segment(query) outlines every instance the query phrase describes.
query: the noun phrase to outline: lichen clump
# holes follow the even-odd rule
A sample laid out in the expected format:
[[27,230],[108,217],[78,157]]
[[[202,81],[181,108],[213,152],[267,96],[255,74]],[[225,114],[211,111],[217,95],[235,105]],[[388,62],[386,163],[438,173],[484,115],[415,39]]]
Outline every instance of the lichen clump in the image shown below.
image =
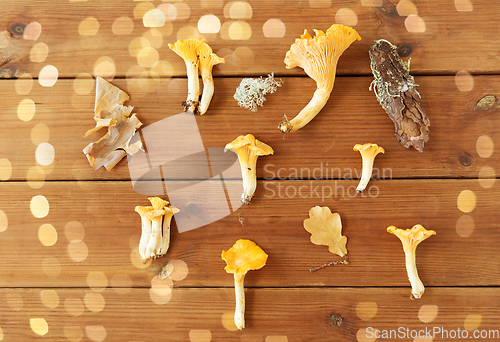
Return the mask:
[[234,99],[238,101],[238,106],[248,109],[253,112],[257,112],[258,106],[263,106],[263,102],[266,100],[265,95],[274,93],[278,87],[282,86],[283,80],[276,80],[273,73],[266,78],[243,78],[234,95]]

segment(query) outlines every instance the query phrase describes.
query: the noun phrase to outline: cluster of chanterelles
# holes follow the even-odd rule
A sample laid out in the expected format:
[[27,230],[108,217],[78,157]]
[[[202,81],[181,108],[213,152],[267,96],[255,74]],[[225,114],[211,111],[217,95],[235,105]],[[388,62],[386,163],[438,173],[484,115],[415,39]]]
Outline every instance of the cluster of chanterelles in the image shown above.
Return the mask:
[[170,242],[170,225],[172,217],[176,213],[180,211],[177,207],[169,206],[169,202],[158,197],[153,197],[149,199],[152,206],[145,207],[139,206],[135,206],[135,211],[138,212],[141,217],[142,229],[142,233],[139,245],[139,253],[142,259],[156,258],[164,255],[168,250]]

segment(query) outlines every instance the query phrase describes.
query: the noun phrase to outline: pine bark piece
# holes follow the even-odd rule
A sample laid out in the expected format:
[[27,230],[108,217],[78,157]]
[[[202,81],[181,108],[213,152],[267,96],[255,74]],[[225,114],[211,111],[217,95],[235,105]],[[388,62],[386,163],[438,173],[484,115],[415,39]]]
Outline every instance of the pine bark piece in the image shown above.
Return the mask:
[[395,134],[401,145],[407,148],[411,146],[423,153],[424,145],[429,140],[430,126],[430,121],[427,116],[423,107],[420,94],[416,89],[417,84],[414,83],[414,79],[409,73],[409,62],[405,62],[401,60],[397,52],[397,47],[386,40],[381,39],[375,42],[369,51],[372,72],[374,76],[374,80],[370,86],[370,90],[373,89],[378,100],[395,125]]

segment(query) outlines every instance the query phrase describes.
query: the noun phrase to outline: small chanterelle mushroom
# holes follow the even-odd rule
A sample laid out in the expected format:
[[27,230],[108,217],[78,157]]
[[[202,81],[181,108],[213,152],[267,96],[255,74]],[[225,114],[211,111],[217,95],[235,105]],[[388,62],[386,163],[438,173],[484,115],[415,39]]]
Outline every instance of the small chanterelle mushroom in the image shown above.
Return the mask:
[[230,150],[237,154],[240,163],[242,174],[244,191],[241,197],[242,203],[249,204],[255,192],[257,184],[256,169],[257,160],[258,156],[271,155],[274,153],[273,149],[268,145],[258,140],[251,134],[247,134],[246,136],[241,135],[232,142],[227,144],[225,147],[225,151]]
[[303,35],[292,44],[284,59],[287,70],[298,66],[303,68],[307,75],[316,81],[317,87],[312,99],[299,113],[294,119],[281,122],[278,127],[282,133],[291,132],[300,129],[310,122],[321,110],[326,104],[333,89],[335,79],[337,63],[339,58],[348,47],[356,40],[361,39],[355,29],[346,26],[334,24],[325,32],[318,30],[313,31],[317,34],[314,38],[305,30]]
[[412,287],[411,294],[411,299],[419,299],[424,294],[425,288],[418,275],[416,264],[416,258],[415,254],[417,245],[432,235],[436,235],[436,232],[432,230],[427,230],[419,224],[418,224],[409,229],[403,230],[391,225],[386,229],[390,233],[397,236],[402,242],[405,255],[407,274]]
[[[193,38],[185,40],[179,40],[174,44],[168,44],[169,48],[173,50],[178,55],[183,58],[187,68],[188,88],[188,95],[185,104],[185,110],[188,110],[195,114],[205,115],[214,93],[214,85],[212,75],[212,69],[214,65],[225,62],[224,58],[218,57],[206,43],[204,39],[201,41]],[[201,73],[203,84],[203,94],[200,103],[199,100],[200,92],[198,74],[198,69]]]
[[139,244],[139,253],[142,259],[146,260],[147,259],[160,257],[166,253],[169,247],[170,241],[170,227],[172,216],[180,211],[176,207],[168,206],[169,202],[157,197],[148,198],[153,206],[149,207],[145,207],[139,206],[135,207],[135,211],[138,212],[141,217],[142,232]]
[[240,239],[227,251],[223,251],[221,257],[228,264],[225,268],[226,272],[234,274],[235,287],[236,305],[234,320],[236,327],[240,330],[245,329],[245,304],[244,281],[244,277],[249,270],[257,270],[263,267],[266,263],[268,256],[263,250],[252,241],[244,239]]
[[353,148],[354,151],[360,151],[362,158],[362,175],[359,183],[356,189],[358,193],[365,190],[370,179],[372,174],[374,160],[377,154],[381,153],[385,153],[384,149],[376,144],[370,143],[362,144],[356,144]]

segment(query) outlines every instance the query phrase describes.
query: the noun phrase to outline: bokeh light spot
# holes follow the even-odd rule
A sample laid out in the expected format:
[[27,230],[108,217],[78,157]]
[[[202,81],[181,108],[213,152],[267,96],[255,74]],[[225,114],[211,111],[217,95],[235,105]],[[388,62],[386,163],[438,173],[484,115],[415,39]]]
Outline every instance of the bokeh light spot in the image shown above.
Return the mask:
[[42,290],[40,293],[40,297],[42,304],[46,307],[50,309],[55,309],[59,304],[59,297],[56,291],[54,290]]
[[64,233],[66,238],[69,242],[74,241],[82,241],[85,235],[85,231],[83,225],[78,221],[70,221],[65,225],[64,229]]
[[286,31],[286,27],[284,23],[284,22],[279,19],[275,18],[274,18],[267,20],[265,24],[263,26],[263,33],[265,37],[270,38],[280,38],[285,36]]
[[181,2],[177,2],[172,5],[174,5],[176,14],[175,19],[177,20],[181,20],[188,19],[190,16],[191,12],[190,8],[187,3]]
[[38,146],[40,144],[48,142],[48,141],[50,137],[50,131],[48,127],[44,124],[42,123],[38,123],[32,128],[30,137],[33,144]]
[[238,329],[234,322],[234,312],[226,312],[222,314],[221,319],[222,326],[227,330],[230,331],[238,331]]
[[167,263],[174,266],[173,270],[171,274],[170,273],[170,278],[175,281],[180,281],[186,278],[188,274],[189,273],[187,264],[184,261],[180,260],[172,260]]
[[17,115],[20,120],[26,122],[30,121],[34,117],[36,110],[36,106],[33,100],[29,99],[23,99],[19,104],[17,108]]
[[359,318],[364,321],[366,321],[370,320],[375,317],[378,311],[378,306],[376,302],[359,302],[356,308],[356,313],[358,317]]
[[369,333],[366,328],[362,328],[357,331],[356,337],[358,342],[372,342],[376,340],[377,340],[377,335],[380,335],[377,329],[373,330],[373,328]]
[[142,19],[148,11],[155,9],[155,6],[150,2],[139,2],[134,9],[134,17],[137,19]]
[[456,10],[462,12],[468,12],[473,11],[473,5],[471,1],[469,0],[455,0],[454,2]]
[[309,6],[312,8],[330,8],[331,6],[331,0],[309,0]]
[[244,1],[236,1],[232,2],[228,2],[224,8],[224,15],[226,18],[237,19],[248,19],[252,18],[253,12],[253,10],[251,6],[248,2]]
[[159,54],[157,50],[155,48],[151,47],[147,47],[140,50],[137,55],[137,59],[139,66],[143,67],[144,68],[150,68],[154,66],[158,63],[159,59]]
[[8,226],[8,218],[4,211],[0,210],[0,232],[3,232],[7,230]]
[[169,3],[165,3],[158,6],[158,9],[162,11],[167,19],[172,20],[178,19],[177,18],[177,9],[173,4]]
[[38,77],[39,84],[44,87],[50,87],[54,86],[58,79],[58,70],[55,66],[51,65],[45,65],[41,70]]
[[474,192],[470,190],[463,190],[459,195],[457,198],[457,205],[459,210],[465,213],[469,213],[471,212],[475,209],[477,198],[476,200],[476,196]]
[[25,95],[29,94],[32,89],[33,85],[33,79],[31,75],[24,75],[15,80],[15,89],[17,94],[21,95]]
[[45,166],[49,165],[54,161],[55,155],[55,151],[54,147],[50,144],[45,142],[46,143],[42,143],[37,146],[35,154],[36,160],[39,164]]
[[475,223],[474,218],[468,215],[462,215],[457,221],[456,225],[456,229],[457,235],[458,235],[463,238],[466,238],[470,236],[473,232],[475,228]]
[[190,342],[211,342],[212,338],[212,335],[210,330],[190,330],[189,335]]
[[250,39],[252,33],[251,26],[247,23],[243,21],[238,21],[231,23],[230,27],[229,25],[228,33],[231,40],[246,40]]
[[156,9],[152,9],[145,13],[143,17],[143,23],[144,27],[161,27],[165,24],[166,18],[165,14],[159,9],[154,8]]
[[31,22],[24,28],[23,37],[24,39],[29,40],[37,40],[41,34],[42,30],[42,27],[40,23],[36,22]]
[[177,32],[177,38],[178,40],[191,39],[189,38],[201,39],[200,33],[199,32],[196,27],[188,25],[181,27]]
[[99,76],[109,81],[113,79],[116,73],[115,64],[112,58],[106,56],[102,56],[95,62],[94,67],[94,74],[96,77]]
[[93,17],[88,17],[86,18],[80,22],[78,30],[79,34],[83,36],[92,36],[97,34],[99,30],[99,23],[97,19]]
[[467,92],[471,91],[474,87],[474,79],[472,75],[466,70],[460,70],[455,76],[455,83],[458,89],[463,92]]
[[240,67],[244,67],[247,68],[253,65],[255,60],[254,52],[249,48],[247,47],[239,47],[233,51],[233,64]]
[[406,18],[405,22],[405,26],[408,32],[413,33],[422,33],[426,31],[426,24],[424,20],[424,19],[417,15],[410,15]]
[[434,321],[438,314],[438,306],[436,305],[422,305],[420,309],[419,308],[418,316],[420,320],[424,323],[430,323],[430,322]]
[[133,57],[137,57],[138,53],[144,48],[152,47],[149,41],[149,40],[143,37],[136,37],[130,42],[128,46],[129,54]]
[[83,330],[78,326],[64,326],[63,331],[64,331],[64,335],[69,341],[74,342],[78,342],[82,340],[83,336]]
[[33,189],[37,189],[41,188],[44,184],[45,180],[45,173],[42,167],[37,165],[38,166],[33,166],[28,169],[27,174],[27,182],[29,186]]
[[110,284],[114,292],[115,292],[121,295],[124,295],[128,293],[132,290],[133,283],[131,277],[125,274],[115,274],[111,279]]
[[465,319],[464,324],[464,328],[470,332],[471,332],[478,329],[480,326],[482,322],[482,315],[480,314],[469,314]]
[[397,5],[396,9],[399,15],[402,16],[418,15],[418,10],[416,6],[412,1],[408,0],[401,0]]
[[8,159],[4,158],[0,159],[0,181],[4,181],[9,180],[12,174],[12,167],[11,163]]
[[492,187],[495,183],[496,179],[496,174],[495,169],[489,166],[483,166],[480,170],[478,175],[478,179],[480,186],[487,189]]
[[169,62],[164,60],[160,60],[151,70],[152,71],[159,75],[168,76],[172,76],[172,75],[174,71],[173,67]]
[[34,45],[33,46],[30,51],[30,61],[35,62],[44,62],[46,59],[48,55],[49,51],[49,47],[44,43],[41,42]]
[[76,77],[73,82],[73,89],[77,94],[81,95],[85,95],[90,94],[94,87],[95,83],[94,79],[93,78],[90,74],[85,73],[81,73],[76,76]]
[[107,335],[107,332],[104,326],[100,325],[89,325],[91,326],[86,326],[85,330],[87,337],[91,340],[95,342],[101,342],[105,340]]
[[150,46],[156,49],[159,49],[163,44],[163,36],[162,32],[157,29],[153,28],[151,28],[151,29],[145,32],[142,36],[143,37],[149,41]]
[[112,30],[113,34],[118,35],[126,35],[131,34],[134,28],[134,23],[132,19],[126,16],[123,16],[116,19],[115,19],[112,25]]
[[70,315],[76,317],[82,315],[84,311],[84,305],[81,299],[77,298],[71,298],[71,297],[65,299],[64,304],[65,311]]
[[31,318],[30,321],[30,326],[33,332],[39,336],[43,336],[47,334],[49,330],[48,324],[44,318]]
[[87,293],[84,297],[84,301],[85,305],[89,311],[94,312],[99,312],[103,310],[105,306],[105,300],[103,296],[99,293]]
[[152,261],[151,259],[143,260],[142,259],[138,251],[138,247],[137,247],[133,249],[130,255],[130,259],[132,264],[137,268],[142,269],[149,267]]
[[36,195],[31,199],[30,204],[30,209],[32,214],[37,218],[43,218],[47,216],[49,212],[49,203],[47,199],[42,195]]
[[337,12],[335,16],[336,23],[339,24],[349,26],[354,26],[356,25],[358,21],[358,17],[356,13],[351,9],[347,8],[342,8],[337,11]]
[[212,14],[208,14],[201,17],[198,22],[198,31],[201,33],[209,34],[210,33],[217,33],[220,31],[221,25],[220,21],[218,17]]
[[71,241],[68,245],[67,249],[70,257],[73,261],[77,262],[81,262],[85,260],[87,258],[88,254],[88,248],[84,241]]
[[44,257],[42,261],[42,269],[44,273],[46,276],[54,278],[59,276],[61,272],[61,266],[57,258],[53,257]]
[[108,280],[106,276],[103,272],[99,271],[92,271],[88,273],[87,278],[87,284],[93,291],[98,292],[104,291],[108,284]]
[[170,300],[172,296],[172,288],[173,284],[171,279],[167,278],[160,281],[158,277],[154,277],[152,281],[151,287],[149,292],[151,300],[158,305],[162,305],[167,304]]
[[44,224],[39,227],[38,232],[38,237],[40,241],[43,245],[47,247],[52,246],[57,242],[58,236],[56,229],[50,224]]
[[491,137],[490,137],[486,135],[482,135],[477,139],[476,144],[476,150],[478,154],[481,158],[487,158],[491,157],[494,151],[494,143]]

